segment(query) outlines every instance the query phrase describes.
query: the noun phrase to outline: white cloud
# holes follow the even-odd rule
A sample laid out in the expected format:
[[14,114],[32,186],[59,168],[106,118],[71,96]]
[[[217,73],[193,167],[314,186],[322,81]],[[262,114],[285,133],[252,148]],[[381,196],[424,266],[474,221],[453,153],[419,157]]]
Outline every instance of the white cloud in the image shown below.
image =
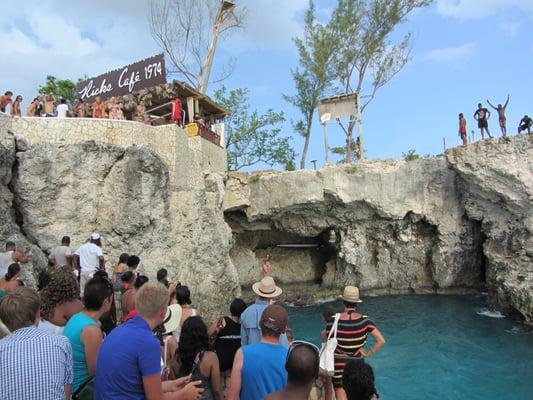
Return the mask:
[[253,49],[266,50],[285,50],[293,46],[292,38],[301,34],[303,26],[301,20],[301,16],[308,4],[308,0],[292,0],[288,1],[270,0],[241,0],[238,4],[247,8],[247,15],[244,29],[232,35],[222,46],[226,50],[234,54]]
[[443,48],[435,49],[427,53],[426,58],[429,60],[440,63],[445,63],[452,64],[457,66],[464,62],[465,60],[469,58],[472,53],[475,49],[475,43],[470,42],[459,46],[455,46]]
[[521,25],[521,23],[517,21],[503,21],[505,22],[501,22],[499,26],[501,30],[511,38],[516,36]]
[[460,20],[482,19],[496,14],[506,9],[516,8],[533,15],[533,0],[438,0],[437,5],[437,9],[441,15],[448,17],[454,17]]

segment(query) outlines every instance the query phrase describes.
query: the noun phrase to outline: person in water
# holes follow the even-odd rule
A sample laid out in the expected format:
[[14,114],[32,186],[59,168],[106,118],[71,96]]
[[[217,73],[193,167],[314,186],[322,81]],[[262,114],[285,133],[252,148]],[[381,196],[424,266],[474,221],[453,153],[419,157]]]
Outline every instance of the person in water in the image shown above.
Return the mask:
[[459,135],[461,138],[463,143],[463,147],[467,145],[467,123],[465,118],[464,117],[463,113],[459,113]]
[[484,132],[486,131],[490,139],[491,137],[492,139],[488,126],[488,118],[489,120],[491,114],[489,110],[483,107],[483,106],[480,102],[478,105],[478,109],[476,110],[474,114],[474,118],[478,123],[478,127],[480,130],[482,139],[484,139]]
[[[335,398],[338,400],[347,400],[346,394],[342,386],[342,380],[344,369],[348,362],[354,359],[367,358],[372,356],[386,343],[381,333],[370,319],[357,310],[357,305],[362,302],[359,295],[359,288],[352,286],[347,286],[344,290],[342,298],[344,305],[344,310],[341,315],[338,324],[337,334],[338,344],[334,354],[335,366],[334,376],[332,380],[335,391]],[[365,350],[368,335],[371,335],[375,341],[374,345],[370,349]],[[326,329],[328,333],[332,328],[333,322],[329,322]]]
[[505,117],[506,108],[509,102],[510,96],[509,94],[504,105],[500,104],[496,107],[495,106],[491,104],[489,100],[487,100],[488,105],[498,112],[499,119],[499,123],[503,137],[504,136],[505,138],[506,134],[506,115]]

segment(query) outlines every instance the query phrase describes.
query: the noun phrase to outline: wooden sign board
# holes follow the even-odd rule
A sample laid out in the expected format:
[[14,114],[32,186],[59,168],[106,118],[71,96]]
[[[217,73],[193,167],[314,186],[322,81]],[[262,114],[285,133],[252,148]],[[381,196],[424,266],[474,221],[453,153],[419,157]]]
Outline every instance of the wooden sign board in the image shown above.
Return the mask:
[[166,73],[164,55],[160,54],[149,58],[109,72],[99,76],[82,81],[77,86],[78,97],[85,101],[92,102],[98,95],[104,100],[114,96],[122,96],[143,89],[166,83]]

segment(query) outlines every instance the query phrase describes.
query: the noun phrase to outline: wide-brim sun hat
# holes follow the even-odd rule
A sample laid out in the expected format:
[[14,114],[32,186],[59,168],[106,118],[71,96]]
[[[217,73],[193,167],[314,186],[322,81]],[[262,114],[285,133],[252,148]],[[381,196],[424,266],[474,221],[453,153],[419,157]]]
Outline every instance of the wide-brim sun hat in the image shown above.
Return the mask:
[[252,285],[252,289],[255,294],[261,297],[266,298],[273,298],[278,297],[282,294],[283,290],[276,285],[274,279],[268,276],[263,278],[260,282],[257,282]]
[[358,287],[352,286],[346,286],[344,290],[343,295],[340,297],[345,301],[351,303],[361,303],[362,301],[360,298],[359,290]]
[[164,330],[164,334],[170,334],[178,328],[180,324],[182,313],[182,307],[178,304],[173,304],[167,307],[167,312],[163,321]]

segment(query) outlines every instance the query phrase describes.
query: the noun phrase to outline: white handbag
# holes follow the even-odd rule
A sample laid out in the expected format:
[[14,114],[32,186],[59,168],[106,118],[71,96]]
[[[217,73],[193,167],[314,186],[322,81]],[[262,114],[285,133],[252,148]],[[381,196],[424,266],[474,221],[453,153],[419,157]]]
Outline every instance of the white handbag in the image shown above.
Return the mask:
[[323,343],[320,352],[320,361],[319,365],[321,370],[326,374],[330,376],[334,376],[334,355],[337,345],[337,334],[338,322],[340,318],[341,314],[337,313],[334,317],[334,321],[331,329],[328,336],[326,343]]

